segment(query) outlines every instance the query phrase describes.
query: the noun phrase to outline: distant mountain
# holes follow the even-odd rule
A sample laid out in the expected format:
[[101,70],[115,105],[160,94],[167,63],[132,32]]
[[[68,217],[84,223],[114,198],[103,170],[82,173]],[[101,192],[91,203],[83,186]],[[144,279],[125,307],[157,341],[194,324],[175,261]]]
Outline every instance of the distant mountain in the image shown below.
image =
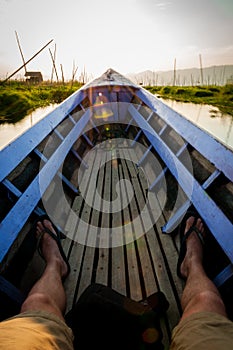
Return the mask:
[[181,69],[174,71],[153,71],[149,70],[135,74],[128,74],[127,76],[134,82],[138,84],[147,85],[177,85],[186,86],[203,84],[204,85],[225,85],[227,82],[227,80],[233,77],[233,65],[223,65],[219,66],[214,66],[206,67],[201,70],[200,68]]

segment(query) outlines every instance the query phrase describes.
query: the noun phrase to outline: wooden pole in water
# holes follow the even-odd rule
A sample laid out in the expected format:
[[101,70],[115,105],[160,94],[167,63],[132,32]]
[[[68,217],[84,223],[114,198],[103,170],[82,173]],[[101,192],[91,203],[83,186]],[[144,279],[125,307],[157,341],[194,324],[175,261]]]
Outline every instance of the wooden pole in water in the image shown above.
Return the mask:
[[57,71],[55,63],[51,50],[49,48],[49,50],[53,64],[54,70],[56,75],[57,81],[57,83],[59,79],[58,76]]
[[201,79],[201,85],[205,84],[204,83],[203,75],[202,60],[201,53],[199,56],[200,63],[200,67]]
[[60,64],[62,77],[62,82],[64,85],[64,75],[63,68],[62,64]]
[[222,85],[224,85],[225,75],[225,67],[226,67],[224,64],[222,75],[222,80],[221,81]]
[[17,32],[15,31],[16,38],[20,52],[24,66],[25,72],[26,75],[27,71],[24,57],[21,47],[19,40],[19,38]]
[[214,65],[213,76],[213,85],[217,86],[215,85],[217,85],[216,80],[216,74],[215,67]]
[[174,64],[174,71],[173,82],[173,86],[177,85],[176,84],[176,59],[175,57]]
[[[51,84],[53,81],[54,67],[54,63],[52,66],[51,79]],[[56,57],[56,43],[55,46],[53,56],[53,60],[55,63]]]
[[193,83],[193,75],[191,73],[191,86],[195,85]]
[[28,64],[33,59],[45,48],[54,40],[52,39],[35,54],[27,61],[15,71],[9,76],[4,80],[1,82],[0,83],[1,84],[5,83],[8,80],[13,76],[19,71],[27,65],[25,64]]
[[72,88],[75,77],[76,74],[78,69],[78,65],[76,68],[75,65],[75,61],[73,61],[73,66],[72,75],[71,86]]
[[83,84],[85,84],[85,80],[86,76],[85,66],[84,65],[83,74]]

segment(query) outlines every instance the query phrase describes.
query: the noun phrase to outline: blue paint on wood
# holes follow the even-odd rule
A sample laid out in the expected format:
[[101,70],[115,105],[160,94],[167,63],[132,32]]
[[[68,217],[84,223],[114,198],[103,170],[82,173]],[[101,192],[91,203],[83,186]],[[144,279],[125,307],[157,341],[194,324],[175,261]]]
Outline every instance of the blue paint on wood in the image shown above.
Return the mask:
[[[58,175],[60,179],[62,179],[63,182],[76,194],[80,193],[79,192],[78,189],[65,177],[59,170]],[[48,162],[48,159],[37,149],[34,150],[34,151],[38,156],[39,157],[46,163]],[[64,140],[63,136],[62,139],[63,140]]]
[[19,232],[26,222],[29,216],[37,205],[38,202],[46,190],[59,169],[70,149],[73,144],[81,134],[88,123],[91,116],[90,111],[87,111],[80,119],[47,162],[22,195],[8,214],[0,224],[0,262],[2,261],[9,250],[14,241],[17,237]]
[[14,302],[20,306],[21,306],[24,301],[26,298],[26,296],[17,288],[11,283],[8,281],[2,276],[0,276],[0,291],[6,295]]
[[74,107],[82,101],[85,95],[82,91],[77,91],[66,100],[58,106],[55,110],[50,113],[31,128],[25,132],[22,136],[18,138],[0,151],[0,182],[31,152],[62,120],[74,109]]
[[230,264],[224,269],[215,277],[213,281],[217,288],[218,286],[218,288],[223,284],[227,281],[227,280],[233,276],[233,265],[231,264]]
[[[160,156],[166,164],[190,200],[199,212],[203,219],[218,242],[228,257],[233,263],[233,225],[229,220],[217,206],[215,202],[209,197],[198,182],[194,179],[192,175],[154,130],[145,120],[142,115],[138,112],[134,106],[130,105],[129,107],[129,111],[136,122]],[[219,233],[219,226],[221,230]]]
[[232,182],[233,180],[233,153],[222,144],[216,140],[210,135],[196,126],[191,122],[175,111],[163,103],[153,95],[144,89],[141,89],[135,94],[140,98],[154,111],[157,109],[157,113],[161,119],[165,121],[169,125],[180,135],[187,141],[206,158],[218,169],[222,171]]

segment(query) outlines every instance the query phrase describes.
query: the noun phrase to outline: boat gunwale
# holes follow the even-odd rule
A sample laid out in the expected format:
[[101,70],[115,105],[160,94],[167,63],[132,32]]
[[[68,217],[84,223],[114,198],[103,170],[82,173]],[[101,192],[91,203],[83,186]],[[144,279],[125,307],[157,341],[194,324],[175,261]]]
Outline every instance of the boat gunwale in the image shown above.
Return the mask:
[[173,129],[181,136],[200,153],[214,165],[218,169],[222,171],[227,178],[233,181],[233,151],[217,140],[211,135],[171,108],[165,104],[145,89],[141,88],[136,94],[148,107],[155,111],[161,119]]
[[39,121],[17,138],[14,140],[0,151],[0,161],[4,160],[4,167],[0,167],[0,182],[4,180],[9,173],[18,166],[18,164],[46,138],[72,111],[76,106],[80,104],[85,97],[83,91],[78,90],[69,97],[51,112],[47,114],[44,118]]
[[[175,178],[186,194],[191,203],[198,208],[208,227],[226,254],[229,258],[232,263],[233,261],[233,246],[230,245],[230,237],[233,225],[230,221],[212,199],[206,196],[205,190],[192,175],[166,144],[157,134],[138,111],[137,111],[135,107],[131,106],[132,113],[131,114],[136,122],[141,128],[152,146],[163,160],[166,159],[165,163]],[[220,236],[217,228],[220,221],[222,230],[221,235]],[[215,216],[211,214],[215,212]]]
[[[77,91],[62,103],[53,111],[46,116],[26,132],[1,151],[0,156],[0,161],[4,156],[4,163],[7,166],[2,167],[0,171],[0,181],[3,181],[6,176],[47,136],[71,113],[74,108],[81,104],[84,99],[88,96],[89,89],[96,87],[97,89],[104,86],[91,86],[87,84]],[[111,86],[127,87],[144,103],[155,113],[170,126],[189,143],[202,154],[200,143],[197,139],[205,134],[205,138],[209,143],[207,148],[204,144],[204,155],[211,152],[210,146],[215,147],[214,155],[211,153],[211,160],[215,165],[217,169],[220,169],[230,180],[233,170],[231,173],[233,163],[229,161],[226,168],[224,167],[226,155],[229,155],[230,159],[233,159],[233,153],[207,133],[196,126],[186,119],[181,115],[170,108],[156,98],[156,97],[140,87],[131,89],[133,86],[124,85],[120,85],[115,81]],[[178,122],[171,122],[172,114],[178,117]],[[230,251],[230,258],[233,259],[232,251],[227,249],[227,254]],[[36,130],[36,138],[32,139],[33,134]],[[197,133],[198,137],[193,135],[194,129]],[[184,124],[180,130],[181,120]],[[189,134],[185,138],[185,130]],[[40,134],[38,128],[44,132]],[[104,85],[107,89],[110,84]],[[18,147],[21,145],[25,146],[22,148]],[[146,124],[148,122],[144,119],[143,119]],[[19,232],[14,234],[17,236]],[[14,157],[11,156],[13,152]],[[164,115],[161,114],[165,111]],[[79,132],[82,133],[83,129]]]

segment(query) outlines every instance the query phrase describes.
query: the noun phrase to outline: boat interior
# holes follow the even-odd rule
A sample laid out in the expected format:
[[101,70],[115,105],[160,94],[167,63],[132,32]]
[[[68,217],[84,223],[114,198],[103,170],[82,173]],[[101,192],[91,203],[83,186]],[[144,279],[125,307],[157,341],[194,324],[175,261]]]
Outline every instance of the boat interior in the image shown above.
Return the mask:
[[[13,285],[22,295],[26,295],[43,271],[45,265],[36,248],[35,223],[40,215],[47,214],[63,235],[62,244],[72,269],[64,284],[67,296],[67,312],[75,305],[80,296],[91,283],[101,283],[138,302],[143,301],[158,291],[163,291],[169,303],[169,307],[160,320],[164,346],[168,347],[172,330],[179,320],[182,312],[180,301],[185,282],[177,276],[176,269],[180,246],[179,226],[187,210],[194,209],[203,220],[206,226],[205,267],[208,275],[217,285],[226,305],[229,316],[233,320],[232,293],[233,289],[232,268],[232,246],[227,248],[232,241],[232,228],[233,188],[232,181],[218,159],[218,165],[207,157],[208,138],[202,140],[203,144],[199,148],[187,138],[161,117],[161,112],[143,101],[139,87],[115,85],[110,83],[88,86],[70,99],[69,111],[64,113],[66,104],[59,106],[60,119],[54,127],[48,118],[45,134],[38,128],[21,138],[22,143],[26,136],[32,144],[31,150],[24,151],[23,156],[17,160],[17,166],[7,165],[8,169],[1,179],[1,202],[0,217],[2,222],[1,235],[12,233],[4,240],[6,247],[1,258],[1,278]],[[8,300],[6,309],[1,316],[2,320],[17,311],[12,302]],[[18,295],[16,290],[9,288],[11,300],[16,300]],[[201,202],[202,198],[212,203]]]

